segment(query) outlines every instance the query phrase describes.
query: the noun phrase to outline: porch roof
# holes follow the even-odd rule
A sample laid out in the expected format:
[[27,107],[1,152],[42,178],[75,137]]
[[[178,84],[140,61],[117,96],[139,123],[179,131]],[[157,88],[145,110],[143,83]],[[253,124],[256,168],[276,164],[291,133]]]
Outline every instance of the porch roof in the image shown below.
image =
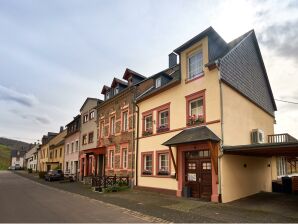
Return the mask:
[[90,155],[95,154],[93,155],[105,154],[105,147],[97,147],[99,148],[95,148],[83,150],[83,152],[81,153],[88,154],[92,154]]
[[223,149],[223,153],[226,154],[238,155],[255,156],[271,157],[272,156],[281,156],[298,157],[298,142],[283,142],[279,143],[274,143],[252,144],[247,145],[229,146],[224,146]]
[[207,126],[199,126],[201,127],[190,128],[182,131],[167,141],[162,144],[166,146],[171,146],[188,143],[192,143],[200,141],[204,141],[209,140],[215,142],[219,142],[220,140],[220,138],[213,133]]

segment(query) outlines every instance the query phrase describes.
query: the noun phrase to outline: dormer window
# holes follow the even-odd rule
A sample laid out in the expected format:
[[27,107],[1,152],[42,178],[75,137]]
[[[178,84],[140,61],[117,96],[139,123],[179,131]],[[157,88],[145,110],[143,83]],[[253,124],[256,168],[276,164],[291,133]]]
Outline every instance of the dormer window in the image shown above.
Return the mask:
[[117,87],[115,88],[114,89],[114,95],[118,94],[119,90],[119,88]]
[[106,99],[107,101],[110,97],[110,93],[108,92],[106,92]]
[[192,55],[188,58],[188,80],[193,79],[202,75],[203,73],[203,56],[202,51],[200,51]]
[[155,82],[155,87],[158,88],[161,86],[161,77],[160,77],[156,79]]
[[131,86],[132,84],[132,76],[128,78],[128,86]]

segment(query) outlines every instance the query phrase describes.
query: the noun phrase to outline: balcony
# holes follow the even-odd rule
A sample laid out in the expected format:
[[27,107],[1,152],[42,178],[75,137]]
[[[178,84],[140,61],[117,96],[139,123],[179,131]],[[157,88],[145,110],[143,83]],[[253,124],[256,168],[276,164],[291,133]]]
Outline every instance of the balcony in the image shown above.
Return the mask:
[[284,134],[280,134],[268,135],[268,143],[281,143],[294,142],[298,142],[298,140],[292,136],[287,133],[282,133]]

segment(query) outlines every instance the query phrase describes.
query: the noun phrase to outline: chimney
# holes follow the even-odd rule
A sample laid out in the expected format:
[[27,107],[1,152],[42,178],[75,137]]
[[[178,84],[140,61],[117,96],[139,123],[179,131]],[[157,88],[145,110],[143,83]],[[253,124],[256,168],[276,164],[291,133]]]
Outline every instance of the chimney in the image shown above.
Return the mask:
[[62,125],[60,128],[60,133],[63,132],[64,129]]
[[177,65],[177,61],[178,55],[173,52],[169,54],[169,68],[173,67],[173,66]]

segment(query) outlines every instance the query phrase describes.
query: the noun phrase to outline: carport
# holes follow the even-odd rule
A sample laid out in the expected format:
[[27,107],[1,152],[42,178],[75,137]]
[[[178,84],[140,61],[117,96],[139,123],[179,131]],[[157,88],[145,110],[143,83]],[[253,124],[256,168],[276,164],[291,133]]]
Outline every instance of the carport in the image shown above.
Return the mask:
[[[298,141],[293,140],[289,142],[267,143],[232,146],[223,146],[223,154],[221,158],[221,171],[222,201],[227,202],[255,194],[261,191],[272,192],[272,186],[277,186],[273,184],[281,184],[280,175],[282,174],[278,172],[280,164],[280,158],[286,158],[288,167],[285,167],[285,171],[294,165],[290,162],[298,159]],[[292,178],[293,181],[291,189],[298,189],[298,179]],[[296,169],[296,161],[295,163],[295,171]],[[286,175],[287,173],[281,173]]]

